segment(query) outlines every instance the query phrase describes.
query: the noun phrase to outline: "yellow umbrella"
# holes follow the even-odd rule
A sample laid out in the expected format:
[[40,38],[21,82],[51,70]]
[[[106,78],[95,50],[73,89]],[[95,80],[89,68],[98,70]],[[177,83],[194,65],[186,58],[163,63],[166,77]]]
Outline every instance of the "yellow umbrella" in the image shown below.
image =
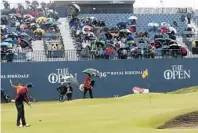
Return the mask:
[[43,29],[39,28],[38,28],[33,32],[36,33],[42,33],[43,36],[45,33],[45,31]]
[[36,19],[36,21],[37,23],[46,22],[48,19],[45,17],[40,17]]

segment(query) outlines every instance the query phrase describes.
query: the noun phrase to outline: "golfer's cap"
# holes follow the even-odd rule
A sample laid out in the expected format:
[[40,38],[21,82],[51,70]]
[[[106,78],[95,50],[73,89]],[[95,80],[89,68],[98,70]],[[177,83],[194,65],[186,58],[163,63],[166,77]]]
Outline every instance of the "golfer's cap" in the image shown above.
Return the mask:
[[32,88],[33,87],[31,83],[28,83],[27,86],[28,88]]

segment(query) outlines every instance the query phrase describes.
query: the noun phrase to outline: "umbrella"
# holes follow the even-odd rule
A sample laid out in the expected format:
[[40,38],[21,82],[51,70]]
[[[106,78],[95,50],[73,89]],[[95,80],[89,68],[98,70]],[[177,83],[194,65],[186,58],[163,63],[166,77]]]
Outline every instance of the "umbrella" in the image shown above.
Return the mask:
[[35,27],[39,28],[40,26],[39,25],[35,23],[31,23],[30,25],[31,27]]
[[169,30],[170,32],[174,32],[176,35],[177,31],[174,27],[169,27]]
[[75,79],[73,75],[69,75],[71,76],[65,76],[64,79],[64,83],[69,83],[77,85],[79,85],[79,82]]
[[104,47],[104,43],[102,42],[96,42],[97,47],[99,47],[101,45],[103,47]]
[[14,13],[8,15],[11,17],[17,17],[21,18],[23,16],[20,14],[12,14]]
[[170,24],[167,22],[163,22],[162,21],[161,26],[167,27],[170,27]]
[[131,33],[130,30],[126,29],[122,29],[121,31],[120,29],[120,32],[127,33]]
[[8,42],[2,42],[1,44],[0,42],[0,46],[12,47],[12,44]]
[[96,77],[100,77],[100,72],[98,70],[91,68],[87,68],[89,69],[86,69],[82,72],[88,74],[89,74]]
[[84,32],[85,31],[89,31],[93,29],[93,27],[89,26],[84,26],[82,30]]
[[27,18],[33,18],[31,19],[35,18],[30,14],[26,14],[22,17]]
[[128,22],[120,22],[116,24],[118,27],[126,27],[127,23]]
[[40,17],[36,19],[37,24],[38,23],[45,22],[47,21],[47,18],[45,17]]
[[169,46],[169,47],[178,46],[179,47],[183,47],[183,45],[175,43],[170,45]]
[[38,28],[33,32],[36,33],[42,33],[43,36],[45,33],[45,31],[43,29],[39,28]]
[[55,11],[51,9],[47,11],[53,13]]
[[18,34],[14,32],[11,33],[11,34],[16,37],[18,37]]
[[127,19],[132,20],[136,20],[139,19],[135,16],[131,16]]
[[26,33],[24,32],[19,35],[29,37],[31,37]]
[[148,27],[159,27],[159,24],[157,23],[150,23],[149,22]]
[[92,16],[93,17],[88,17],[93,20],[96,19],[96,18]]
[[126,42],[128,43],[126,44],[132,44],[136,42],[132,40],[130,40]]
[[56,22],[54,18],[48,18],[46,23],[52,23]]
[[127,40],[134,40],[134,36],[131,34],[127,36]]
[[3,41],[6,42],[11,43],[13,40],[10,38],[8,38]]
[[72,5],[79,10],[80,13],[81,9],[79,5],[75,4]]
[[23,39],[21,39],[21,46],[22,48],[31,47],[31,45],[27,40]]
[[112,39],[112,36],[119,36],[119,34],[115,33],[109,33],[111,36]]

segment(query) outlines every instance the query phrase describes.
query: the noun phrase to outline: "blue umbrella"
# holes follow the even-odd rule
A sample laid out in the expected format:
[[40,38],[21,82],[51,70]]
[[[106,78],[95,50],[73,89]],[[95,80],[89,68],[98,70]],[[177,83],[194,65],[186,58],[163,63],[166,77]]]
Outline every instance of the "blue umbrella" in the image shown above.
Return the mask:
[[134,40],[134,36],[131,34],[129,34],[127,38],[129,40]]
[[8,42],[2,42],[1,44],[0,42],[0,46],[4,46],[9,47],[11,44]]

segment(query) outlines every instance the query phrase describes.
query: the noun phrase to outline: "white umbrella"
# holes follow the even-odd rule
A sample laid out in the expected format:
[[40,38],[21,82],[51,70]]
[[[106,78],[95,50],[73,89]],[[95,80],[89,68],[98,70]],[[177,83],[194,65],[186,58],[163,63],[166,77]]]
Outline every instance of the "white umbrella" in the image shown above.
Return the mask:
[[174,32],[176,35],[177,31],[174,27],[169,27],[169,30],[170,32]]
[[57,12],[51,9],[47,11],[49,12],[47,13],[52,13],[59,14]]
[[47,11],[53,13],[53,11],[55,11],[51,9],[49,10]]
[[174,46],[184,47],[183,46],[182,44],[175,43],[170,45],[169,46],[169,47]]
[[150,23],[149,22],[148,27],[153,27],[154,25],[154,23]]
[[154,27],[159,27],[159,24],[158,23],[154,23]]
[[96,77],[100,77],[101,76],[99,71],[95,69],[91,68],[87,68],[89,69],[86,69],[82,72],[88,74],[89,74]]
[[149,22],[148,27],[159,27],[159,24],[157,23],[150,23]]
[[41,27],[36,23],[31,23],[30,26],[33,27],[31,26],[36,26],[37,28]]
[[162,21],[161,26],[170,27],[170,24],[167,22],[163,22]]
[[94,17],[88,17],[93,20],[97,18]]
[[81,9],[79,5],[75,4],[72,5],[75,7],[80,11],[81,11]]
[[132,16],[127,19],[131,20],[135,20],[139,19],[135,16]]

